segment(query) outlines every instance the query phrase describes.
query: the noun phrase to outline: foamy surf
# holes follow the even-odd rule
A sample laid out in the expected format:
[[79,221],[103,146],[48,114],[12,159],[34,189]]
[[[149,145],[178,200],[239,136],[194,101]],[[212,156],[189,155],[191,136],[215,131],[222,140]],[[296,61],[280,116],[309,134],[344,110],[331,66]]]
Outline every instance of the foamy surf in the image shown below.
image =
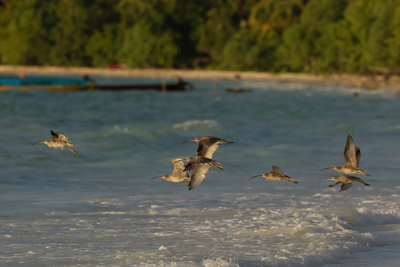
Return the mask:
[[[1,261],[3,265],[76,266],[316,266],[333,264],[377,266],[399,261],[398,250],[400,242],[399,153],[395,144],[398,140],[398,101],[381,92],[369,93],[360,92],[355,98],[352,91],[327,86],[260,82],[256,83],[239,82],[255,89],[245,94],[228,94],[222,89],[236,85],[234,81],[193,81],[198,90],[183,93],[125,92],[38,93],[2,92],[2,101],[9,103],[0,109],[0,117],[2,128],[0,156],[1,160],[0,231]],[[171,172],[170,158],[194,155],[197,144],[179,145],[182,140],[211,135],[235,141],[231,146],[220,146],[214,157],[224,165],[224,171],[211,170],[200,186],[189,192],[185,183],[170,183],[149,178]],[[363,153],[360,165],[373,175],[365,178],[371,187],[356,185],[344,192],[317,181],[338,174],[329,170],[321,172],[321,168],[343,163],[343,144],[347,134],[352,134]],[[31,147],[30,143],[48,135],[49,127],[66,133],[79,146],[79,154],[75,156],[41,147]],[[249,177],[269,170],[274,163],[300,183],[295,185],[289,183],[268,181],[264,179],[249,181]]]
[[[82,245],[74,241],[82,238],[90,244],[107,244],[111,249],[98,255],[100,261],[108,258],[113,265],[154,266],[315,266],[342,261],[356,253],[372,251],[376,247],[395,244],[399,238],[400,208],[383,196],[359,197],[333,195],[331,199],[324,197],[275,194],[259,194],[255,197],[250,194],[225,194],[223,195],[197,195],[195,199],[190,195],[177,197],[165,195],[158,197],[128,197],[116,199],[98,198],[87,202],[83,207],[87,212],[73,211],[47,214],[30,221],[19,221],[15,224],[4,227],[2,235],[6,237],[12,247],[18,246],[22,249],[32,246],[43,233],[51,240],[71,240],[73,247]],[[21,262],[36,262],[45,264],[46,260],[41,255],[47,250],[44,242],[43,246],[39,245],[30,253],[17,256]],[[86,257],[91,258],[98,252],[91,246],[85,249]],[[19,231],[24,231],[34,229],[30,236],[16,239]],[[68,256],[76,258],[79,254],[79,250],[70,250]],[[53,243],[52,250],[56,251],[63,247]],[[96,203],[114,203],[119,205],[100,205]],[[113,257],[115,250],[119,251],[118,258]],[[73,261],[77,264],[83,263],[84,259]],[[367,201],[368,207],[363,206],[363,201]],[[348,206],[350,200],[356,204]]]
[[213,128],[218,127],[218,123],[216,120],[210,119],[208,120],[189,120],[181,123],[177,123],[172,126],[177,129],[181,129],[185,131],[199,129],[204,130],[204,128]]

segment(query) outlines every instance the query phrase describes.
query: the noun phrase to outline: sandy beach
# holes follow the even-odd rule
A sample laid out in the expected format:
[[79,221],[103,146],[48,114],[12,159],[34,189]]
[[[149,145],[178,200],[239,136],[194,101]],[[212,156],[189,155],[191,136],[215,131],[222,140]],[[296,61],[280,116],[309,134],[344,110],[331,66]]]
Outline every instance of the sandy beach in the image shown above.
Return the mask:
[[150,77],[173,78],[180,77],[184,79],[236,79],[259,80],[265,80],[282,82],[323,83],[340,84],[354,88],[370,90],[378,89],[395,90],[400,90],[400,76],[387,76],[382,74],[376,75],[357,75],[345,74],[319,75],[295,73],[288,73],[276,74],[264,72],[242,71],[203,70],[164,69],[131,69],[125,68],[117,69],[101,68],[79,67],[65,67],[43,66],[12,66],[0,65],[0,75],[17,75],[21,73],[28,75],[97,75],[119,77],[117,76],[125,77],[129,76],[134,77]]

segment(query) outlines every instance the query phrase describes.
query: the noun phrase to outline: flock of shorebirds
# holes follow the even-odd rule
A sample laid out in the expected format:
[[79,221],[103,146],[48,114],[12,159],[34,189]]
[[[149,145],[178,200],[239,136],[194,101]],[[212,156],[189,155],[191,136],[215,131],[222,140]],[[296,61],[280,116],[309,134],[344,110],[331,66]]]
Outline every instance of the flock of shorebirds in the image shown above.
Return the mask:
[[[234,142],[211,136],[200,137],[184,141],[182,143],[193,141],[198,143],[198,145],[195,157],[181,158],[175,158],[170,161],[174,168],[171,174],[153,177],[152,179],[161,178],[170,182],[188,182],[188,189],[190,190],[198,186],[205,178],[211,167],[223,170],[222,164],[212,159],[213,155],[220,145]],[[359,178],[348,174],[360,174],[366,176],[370,176],[366,171],[359,169],[359,165],[361,154],[360,149],[355,146],[352,136],[348,135],[344,151],[344,165],[321,169],[332,169],[345,175],[334,176],[320,181],[327,181],[331,180],[337,183],[328,186],[332,187],[341,183],[341,191],[347,190],[356,182],[369,186],[369,185]],[[50,130],[51,136],[51,140],[40,141],[33,144],[42,143],[53,148],[60,148],[63,154],[65,148],[74,153],[78,153],[70,147],[76,147],[68,139],[65,135],[52,130]],[[272,166],[271,173],[263,173],[250,178],[262,177],[268,180],[277,181],[288,181],[294,184],[299,183],[283,173],[283,172],[278,166]],[[185,166],[184,162],[187,162]]]

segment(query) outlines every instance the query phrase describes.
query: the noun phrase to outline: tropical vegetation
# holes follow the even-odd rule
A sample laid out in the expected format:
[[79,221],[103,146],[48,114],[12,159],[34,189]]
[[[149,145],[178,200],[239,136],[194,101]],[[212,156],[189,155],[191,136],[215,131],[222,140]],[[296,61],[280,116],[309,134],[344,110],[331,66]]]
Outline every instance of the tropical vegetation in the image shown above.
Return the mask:
[[400,66],[400,0],[192,0],[54,0],[50,1],[36,0],[0,0],[0,65],[39,65],[104,67],[114,63],[136,68],[190,68],[263,71],[276,72],[336,73],[366,73],[382,69],[395,74]]

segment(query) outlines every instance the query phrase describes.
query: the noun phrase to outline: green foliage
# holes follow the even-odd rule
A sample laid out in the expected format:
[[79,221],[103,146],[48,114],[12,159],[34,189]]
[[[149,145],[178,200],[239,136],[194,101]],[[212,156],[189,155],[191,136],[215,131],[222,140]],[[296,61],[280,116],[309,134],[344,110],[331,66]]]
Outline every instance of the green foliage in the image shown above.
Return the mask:
[[47,60],[47,53],[50,46],[50,42],[46,37],[46,32],[45,27],[50,25],[54,22],[51,14],[53,6],[50,4],[45,6],[38,0],[34,0],[27,2],[15,0],[13,1],[8,1],[11,8],[7,9],[6,8],[0,9],[0,62],[7,64],[45,64]]
[[[224,56],[222,52],[230,39],[234,37],[237,32],[241,27],[245,27],[246,25],[249,14],[249,7],[256,1],[230,0],[215,0],[217,1],[210,1],[209,8],[205,14],[205,19],[203,24],[197,26],[196,31],[198,40],[197,45],[197,50],[207,56],[215,64],[223,64],[223,60]],[[231,44],[231,46],[236,46],[239,44]],[[249,5],[245,3],[249,1]]]
[[387,50],[388,42],[391,38],[392,32],[393,31],[392,27],[391,0],[383,0],[378,2],[374,1],[369,1],[361,0],[349,6],[345,14],[345,20],[349,22],[349,28],[353,36],[353,39],[357,41],[358,50],[357,51],[358,56],[356,64],[358,64],[356,70],[366,70],[370,68],[385,66],[391,56]]
[[53,64],[58,65],[85,65],[87,62],[86,55],[84,49],[85,45],[88,41],[88,35],[85,33],[89,31],[86,22],[88,19],[88,14],[84,6],[81,5],[79,0],[72,0],[70,1],[60,1],[56,9],[56,14],[58,18],[58,23],[54,26],[50,32],[50,39],[54,45],[50,52],[50,59]]
[[396,73],[400,65],[400,0],[210,0],[196,1],[174,0],[56,0],[52,1],[30,0],[0,0],[0,64],[31,65],[70,65],[103,66],[119,63],[132,67],[164,67],[182,68],[203,67],[217,69],[306,72],[319,73],[342,72],[368,72],[383,68]]
[[104,25],[102,30],[98,30],[96,29],[90,37],[86,45],[85,50],[87,55],[91,60],[90,65],[100,67],[104,67],[110,64],[114,64],[118,63],[118,59],[116,57],[120,43],[116,38],[117,34],[117,29],[114,25],[110,24],[111,25]]
[[171,67],[178,53],[178,48],[175,43],[173,33],[168,31],[157,34],[151,31],[150,25],[142,23],[138,23],[124,33],[124,39],[118,57],[121,62],[131,67],[149,67],[153,66],[160,67]]
[[393,3],[391,3],[392,21],[390,25],[391,33],[391,38],[388,39],[387,44],[387,51],[390,56],[388,60],[387,67],[391,70],[395,72],[399,70],[400,64],[400,2],[399,0],[397,1],[393,1]]
[[146,1],[134,0],[124,0],[119,3],[118,9],[121,14],[120,32],[122,41],[121,48],[118,54],[118,58],[120,62],[132,67],[157,67],[190,66],[190,62],[196,55],[195,40],[192,32],[195,27],[202,23],[202,15],[205,11],[205,3],[196,4],[192,1],[164,0],[150,0]]
[[335,58],[336,49],[332,34],[336,23],[342,19],[344,10],[347,4],[347,0],[315,0],[308,3],[305,7],[300,18],[300,22],[295,24],[283,33],[283,44],[279,51],[287,63],[287,67],[290,71],[313,72],[317,72],[326,71],[330,67],[336,63],[331,61]]

